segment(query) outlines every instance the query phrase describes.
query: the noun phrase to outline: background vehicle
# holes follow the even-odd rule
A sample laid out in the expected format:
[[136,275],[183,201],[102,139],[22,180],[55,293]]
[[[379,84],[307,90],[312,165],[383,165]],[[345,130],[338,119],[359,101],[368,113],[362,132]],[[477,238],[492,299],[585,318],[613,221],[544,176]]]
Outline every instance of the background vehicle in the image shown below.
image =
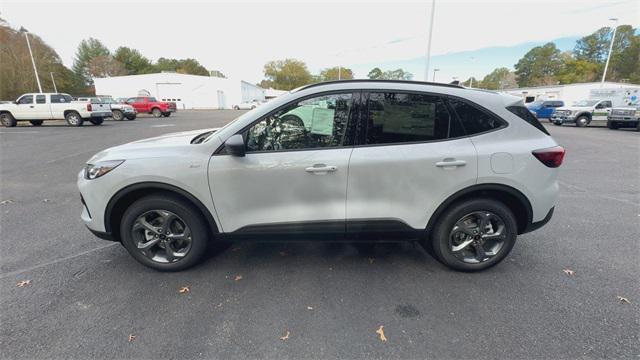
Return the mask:
[[84,205],[82,219],[90,230],[102,238],[120,240],[133,257],[145,265],[162,270],[181,270],[199,262],[210,239],[301,239],[368,241],[420,241],[437,260],[454,269],[474,272],[498,264],[511,250],[518,235],[542,227],[552,216],[558,194],[557,171],[565,154],[518,97],[448,85],[410,82],[342,81],[307,86],[246,114],[222,128],[171,134],[110,148],[93,156],[77,178]]
[[537,118],[546,118],[546,119],[550,118],[557,108],[564,106],[564,102],[560,100],[547,100],[543,101],[536,101],[527,105],[527,108],[531,111],[535,113]]
[[557,108],[550,119],[555,125],[561,125],[565,123],[575,123],[577,127],[583,127],[588,126],[593,120],[606,120],[610,112],[611,112],[612,104],[611,100],[581,100],[574,105]]
[[609,129],[628,128],[636,128],[637,131],[640,131],[640,105],[633,107],[616,107],[612,109],[611,113],[608,117],[607,122],[607,126]]
[[113,119],[117,121],[124,120],[125,118],[128,120],[135,120],[137,113],[133,106],[129,105],[124,102],[119,102],[111,97],[109,96],[100,96],[99,98],[105,103],[110,105],[111,110],[113,114]]
[[135,109],[137,113],[147,113],[152,115],[157,118],[162,116],[169,117],[172,113],[177,111],[176,104],[173,102],[162,102],[158,101],[153,97],[134,97],[129,99],[125,102],[130,105]]
[[24,94],[13,103],[0,105],[0,120],[4,126],[9,127],[15,126],[18,121],[29,121],[33,126],[38,126],[42,125],[43,121],[52,120],[66,120],[69,125],[76,126],[82,126],[85,119],[96,125],[101,125],[105,117],[113,116],[107,104],[74,101],[70,95],[59,93],[31,93],[29,94]]
[[247,110],[254,109],[262,104],[260,102],[256,100],[253,100],[248,102],[243,102],[233,106],[234,109],[237,110]]

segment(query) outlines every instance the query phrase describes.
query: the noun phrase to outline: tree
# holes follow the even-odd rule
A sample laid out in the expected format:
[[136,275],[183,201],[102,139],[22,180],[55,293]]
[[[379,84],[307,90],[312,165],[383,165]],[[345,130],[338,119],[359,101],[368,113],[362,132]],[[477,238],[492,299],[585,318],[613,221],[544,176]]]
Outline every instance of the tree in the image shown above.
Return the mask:
[[610,61],[608,72],[606,79],[610,81],[619,81],[622,79],[640,78],[638,71],[640,64],[640,34],[636,35],[638,30],[629,25],[622,25],[617,28],[616,35]]
[[138,50],[125,47],[118,47],[113,56],[115,60],[122,64],[128,75],[146,74],[154,72],[154,70],[152,62],[141,54]]
[[376,67],[375,67],[367,75],[369,79],[382,79],[383,73],[383,72],[380,68]]
[[109,50],[99,40],[92,38],[81,41],[76,52],[76,56],[74,60],[73,69],[76,73],[84,79],[85,83],[89,85],[93,83],[92,77],[101,77],[125,75],[124,67],[115,60],[111,55]]
[[[481,88],[482,86],[480,81],[479,81],[474,77],[470,77],[470,78],[460,84],[466,87],[468,87]],[[472,80],[474,81],[471,81]]]
[[322,70],[319,76],[320,81],[345,80],[349,80],[354,78],[352,70],[348,68],[342,67],[333,67]]
[[602,73],[603,65],[598,63],[582,59],[576,59],[571,53],[563,53],[562,58],[563,64],[557,75],[557,80],[562,84],[588,82],[596,81],[601,74]]
[[155,70],[159,72],[164,71],[168,71],[194,75],[209,76],[209,71],[196,60],[194,59],[171,59],[160,57],[154,66]]
[[516,78],[515,74],[505,67],[497,68],[492,71],[492,72],[485,76],[481,82],[479,87],[492,90],[517,87]]
[[289,90],[308,84],[312,82],[312,77],[304,62],[294,59],[285,59],[283,60],[271,61],[264,65],[264,74],[271,87],[281,90]]
[[577,41],[573,52],[576,59],[580,60],[584,60],[592,62],[605,62],[608,50],[611,31],[610,27],[603,27],[591,34],[582,38]]
[[546,45],[534,47],[521,58],[515,66],[518,85],[522,87],[529,86],[551,85],[557,83],[556,75],[562,67],[561,53],[554,43],[547,43]]

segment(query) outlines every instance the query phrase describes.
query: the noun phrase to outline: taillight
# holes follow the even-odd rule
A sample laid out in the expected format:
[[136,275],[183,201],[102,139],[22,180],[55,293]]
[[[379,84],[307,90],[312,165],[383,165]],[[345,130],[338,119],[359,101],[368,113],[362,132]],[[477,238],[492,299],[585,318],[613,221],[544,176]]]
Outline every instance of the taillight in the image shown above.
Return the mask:
[[87,111],[92,111],[92,107],[91,103],[88,103],[86,107],[87,109]]
[[549,148],[534,150],[532,153],[538,160],[548,167],[553,168],[557,168],[562,164],[565,153],[565,149],[560,146],[556,146]]

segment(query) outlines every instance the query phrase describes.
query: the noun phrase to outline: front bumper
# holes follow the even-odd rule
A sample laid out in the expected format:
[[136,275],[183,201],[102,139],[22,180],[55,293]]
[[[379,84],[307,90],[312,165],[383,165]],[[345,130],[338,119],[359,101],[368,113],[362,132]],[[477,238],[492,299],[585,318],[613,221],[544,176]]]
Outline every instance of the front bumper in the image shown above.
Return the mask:
[[571,115],[555,115],[555,114],[550,117],[550,121],[553,122],[574,122],[575,120],[575,116]]
[[637,123],[640,119],[637,118],[633,116],[610,116],[606,119],[609,121],[621,123],[625,122],[628,123]]

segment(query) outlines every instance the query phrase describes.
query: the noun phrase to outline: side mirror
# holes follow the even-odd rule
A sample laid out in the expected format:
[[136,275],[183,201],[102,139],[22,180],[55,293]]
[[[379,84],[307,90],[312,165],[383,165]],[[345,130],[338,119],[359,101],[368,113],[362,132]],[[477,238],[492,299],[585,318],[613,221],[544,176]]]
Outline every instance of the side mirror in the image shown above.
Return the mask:
[[225,146],[227,153],[233,156],[244,157],[245,155],[245,145],[243,136],[239,134],[235,134],[225,141]]

